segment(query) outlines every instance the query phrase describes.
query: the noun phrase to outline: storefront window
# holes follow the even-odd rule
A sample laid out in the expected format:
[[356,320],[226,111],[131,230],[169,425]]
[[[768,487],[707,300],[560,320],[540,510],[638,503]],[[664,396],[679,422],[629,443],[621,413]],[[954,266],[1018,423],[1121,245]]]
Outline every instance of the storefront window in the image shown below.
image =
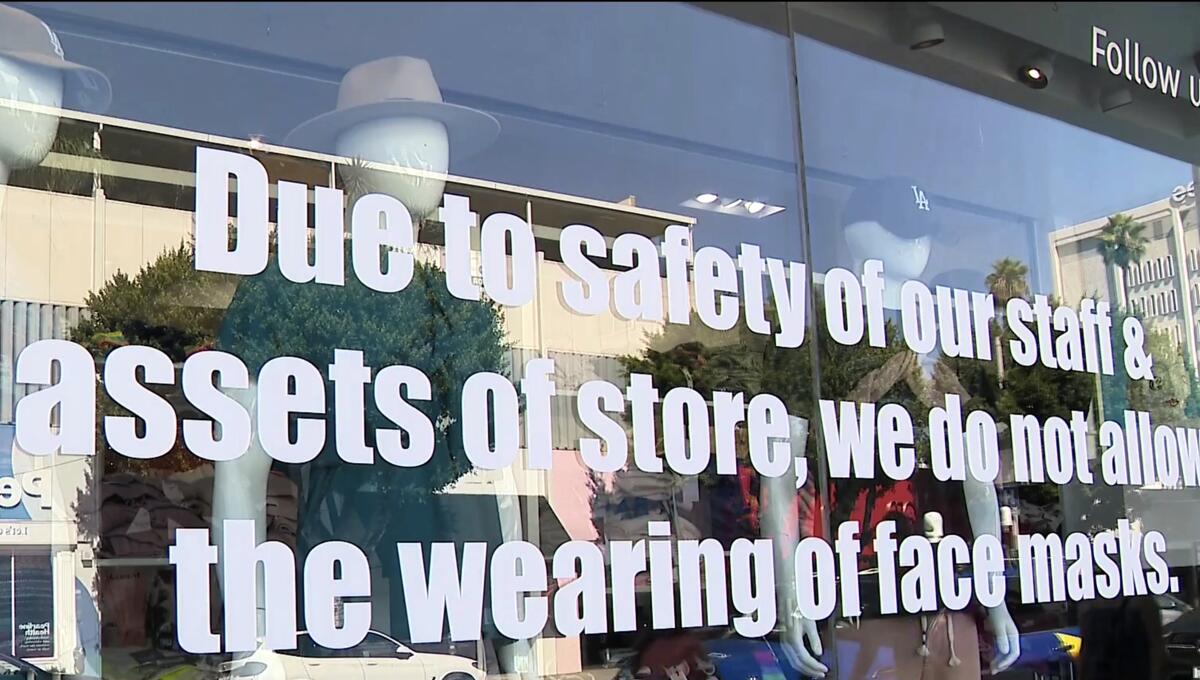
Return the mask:
[[[806,36],[795,41],[814,270],[862,270],[867,261],[881,262],[886,284],[881,304],[888,342],[882,348],[818,338],[821,399],[901,407],[912,416],[915,466],[897,481],[880,472],[864,480],[830,468],[823,526],[835,528],[857,521],[869,539],[884,525],[898,537],[923,536],[941,561],[949,538],[977,548],[981,535],[1000,539],[1005,598],[984,605],[976,565],[953,566],[953,575],[977,575],[967,607],[943,588],[933,595],[913,576],[906,596],[903,580],[921,570],[919,552],[908,558],[864,549],[857,561],[862,617],[832,616],[838,677],[977,677],[1003,671],[1006,677],[1188,677],[1194,662],[1190,624],[1196,596],[1196,554],[1190,518],[1196,482],[1185,440],[1197,412],[1194,299],[1185,264],[1195,235],[1191,164],[942,81],[955,76],[914,74]],[[988,26],[919,7],[893,24],[904,39],[918,32],[957,32],[954,57],[971,54],[968,35],[986,35]],[[964,462],[984,468],[983,441],[999,442],[999,467],[983,482],[971,472],[954,479],[952,441],[965,441]],[[1057,98],[1092,86],[1070,76],[1084,70],[1070,50],[1058,56]],[[934,303],[937,332],[926,344],[902,310],[925,299]],[[1153,378],[1135,379],[1122,362],[1130,346],[1142,346],[1154,357]],[[901,604],[897,607],[878,584],[898,568]],[[952,297],[954,288],[988,295],[984,323],[976,313],[979,297]],[[971,419],[981,413],[999,432],[971,434]],[[1120,574],[1110,582],[1109,549],[1122,546]],[[797,27],[827,10],[808,7],[793,12]],[[1093,38],[1091,22],[1072,29],[1081,49]],[[1103,303],[1113,331],[1096,330],[1094,313]],[[1076,17],[1099,23],[1112,16],[1074,7]],[[1115,351],[1115,370],[1103,371],[1103,345]],[[1105,92],[1119,91],[1123,83],[1099,81]],[[1114,124],[1093,117],[1091,124],[1114,131]],[[948,563],[937,561],[938,585]]]
[[100,5],[28,3],[0,7],[0,656],[18,677],[484,680],[488,676],[582,680],[766,680],[770,678],[1195,677],[1199,483],[1200,235],[1194,202],[1194,75],[1181,27],[1199,19],[1190,9],[837,3]]

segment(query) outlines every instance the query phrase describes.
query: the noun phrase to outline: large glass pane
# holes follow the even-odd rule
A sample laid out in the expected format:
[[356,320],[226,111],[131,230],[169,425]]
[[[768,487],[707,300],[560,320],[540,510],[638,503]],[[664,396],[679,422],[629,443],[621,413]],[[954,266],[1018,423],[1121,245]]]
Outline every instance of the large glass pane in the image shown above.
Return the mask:
[[[15,609],[19,621],[52,600],[53,649],[26,655],[41,668],[101,677],[417,678],[468,680],[486,675],[692,678],[787,669],[779,642],[793,608],[786,547],[752,541],[794,531],[792,459],[804,450],[812,367],[803,340],[807,323],[791,50],[784,5],[763,5],[754,23],[688,4],[280,4],[164,5],[40,3],[2,10],[0,35],[23,36],[19,51],[0,45],[7,125],[1,125],[0,287],[0,421],[16,425],[12,475],[49,468],[46,490],[15,523],[36,528],[13,544],[49,553],[52,565]],[[94,391],[95,406],[54,402]],[[35,570],[18,561],[17,588]],[[33,366],[54,354],[42,378]]]
[[[812,489],[810,533],[832,540],[840,529],[857,526],[862,547],[840,563],[837,608],[822,620],[826,659],[840,678],[1192,677],[1198,673],[1192,607],[1197,604],[1194,469],[1186,437],[1195,437],[1197,399],[1195,251],[1198,247],[1190,147],[1181,142],[1166,155],[1129,142],[1155,143],[1177,131],[1173,121],[1188,104],[1136,89],[1136,105],[1118,113],[1115,92],[1129,83],[1086,64],[1093,25],[1142,38],[1142,54],[1167,47],[1167,16],[1120,14],[1102,6],[1066,8],[1049,34],[1050,8],[991,8],[802,3],[793,8],[800,101],[812,264],[817,277],[839,267],[862,277],[872,261],[883,267],[880,302],[850,303],[851,317],[878,309],[882,343],[836,337],[838,295],[828,273],[816,286],[820,399],[830,402],[821,433],[810,442],[829,463],[829,480]],[[874,459],[874,471],[855,475],[845,428],[857,414],[875,422],[862,460]],[[1126,358],[1152,355],[1152,378]],[[893,415],[913,429],[888,439]],[[1045,63],[1039,83],[1017,67]],[[897,442],[909,453],[887,469]],[[1002,559],[980,554],[983,544],[998,546]],[[846,598],[847,583],[857,584],[860,602]],[[1002,599],[982,586],[1003,586]]]

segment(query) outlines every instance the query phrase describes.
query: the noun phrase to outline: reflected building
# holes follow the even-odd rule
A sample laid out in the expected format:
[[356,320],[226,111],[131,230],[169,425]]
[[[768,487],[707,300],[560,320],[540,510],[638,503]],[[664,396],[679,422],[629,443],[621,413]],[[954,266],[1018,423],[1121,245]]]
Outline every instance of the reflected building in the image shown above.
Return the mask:
[[[1099,241],[1110,218],[1102,217],[1053,231],[1049,234],[1055,295],[1072,307],[1085,297],[1098,297],[1115,301],[1141,318],[1149,331],[1165,332],[1187,360],[1190,368],[1197,370],[1200,325],[1200,229],[1193,189],[1180,185],[1160,200],[1120,211],[1143,226],[1144,254],[1124,270],[1106,261]],[[1200,529],[1194,519],[1195,504],[1200,501],[1200,489],[1177,485],[1171,489],[1158,482],[1138,487],[1109,487],[1098,483],[1089,489],[1075,482],[1064,487],[1063,504],[1076,510],[1065,515],[1071,519],[1102,501],[1110,517],[1127,516],[1140,531],[1159,530],[1168,538],[1168,561],[1181,581],[1182,592],[1191,598],[1200,597],[1200,583],[1193,567],[1200,564]],[[1156,424],[1177,424],[1150,406],[1132,406],[1149,409]],[[1122,414],[1107,412],[1102,415],[1107,420],[1121,420]],[[1069,526],[1070,531],[1091,529],[1086,521],[1080,526]],[[1099,455],[1093,438],[1090,456],[1095,461]]]
[[1074,306],[1085,297],[1103,298],[1136,314],[1146,322],[1148,330],[1166,333],[1184,352],[1193,369],[1199,365],[1197,339],[1200,334],[1196,313],[1200,306],[1200,227],[1193,197],[1187,196],[1185,187],[1177,187],[1168,197],[1120,212],[1143,225],[1144,254],[1124,270],[1105,259],[1100,240],[1109,220],[1107,216],[1055,230],[1049,236],[1055,294],[1063,303]]
[[[92,159],[56,150],[36,173],[15,173],[0,202],[0,253],[4,266],[0,283],[0,434],[12,432],[16,403],[33,389],[15,382],[12,369],[23,348],[43,339],[66,339],[89,313],[90,296],[118,276],[133,277],[193,237],[194,149],[200,142],[182,131],[143,130],[136,124],[109,120],[102,130],[106,157]],[[662,324],[625,320],[611,311],[586,317],[573,313],[559,296],[559,286],[573,276],[558,256],[558,233],[565,224],[586,223],[602,231],[609,246],[621,233],[638,232],[653,239],[672,224],[695,225],[692,217],[519,187],[452,177],[445,192],[469,196],[478,215],[504,212],[530,216],[539,252],[538,283],[533,303],[502,310],[506,373],[517,383],[530,359],[554,359],[557,394],[552,400],[553,470],[527,470],[523,455],[507,470],[471,470],[441,492],[441,508],[457,518],[495,516],[499,498],[511,499],[516,525],[504,528],[504,540],[528,540],[549,552],[568,540],[597,541],[629,537],[629,522],[645,532],[644,484],[630,491],[628,479],[595,480],[578,458],[578,438],[588,435],[573,405],[579,386],[592,379],[627,384],[620,357],[640,354],[662,329]],[[85,669],[70,656],[81,647],[94,654],[103,646],[105,671],[121,674],[150,666],[169,668],[180,659],[174,640],[173,576],[166,558],[176,528],[208,528],[213,510],[213,466],[193,456],[174,451],[147,466],[133,465],[113,452],[93,460],[71,457],[49,461],[14,453],[17,467],[48,465],[56,470],[53,522],[38,530],[18,529],[6,540],[7,516],[0,510],[0,586],[9,542],[27,552],[31,541],[47,548],[62,578],[39,601],[38,616],[57,601],[44,632],[57,636],[42,651],[16,641],[18,655],[50,668]],[[268,483],[266,537],[297,549],[303,525],[303,487],[277,469]],[[223,313],[235,295],[234,285],[197,298],[183,284],[166,290],[156,310],[146,309],[138,323],[181,324],[179,314]],[[338,176],[334,158],[261,153],[273,184],[282,179],[320,185]],[[582,638],[538,638],[533,655],[540,674],[573,673],[587,666]],[[401,589],[392,566],[372,564],[373,627],[385,631],[405,628],[394,595]],[[441,224],[425,222],[416,256],[440,268],[446,264]],[[63,120],[63,135],[91,139],[94,123],[85,120]],[[176,390],[166,396],[181,416],[200,417]],[[494,650],[452,649],[495,664]],[[481,277],[478,234],[472,244],[473,277]],[[76,605],[71,587],[76,573],[86,596]],[[679,491],[669,484],[659,491],[669,499]],[[122,160],[136,147],[138,163]],[[600,263],[613,277],[619,268]],[[213,590],[214,607],[219,607],[219,590]],[[30,572],[17,563],[14,575]],[[695,482],[682,491],[695,495]],[[75,614],[86,603],[93,611]],[[115,347],[128,339],[110,338]]]
[[[561,298],[565,225],[589,224],[611,249],[623,234],[648,236],[633,257],[591,257],[601,272],[654,297],[662,234],[674,223],[731,256],[744,245],[814,272],[880,258],[896,280],[1016,295],[1051,292],[1066,305],[1094,295],[1141,316],[1181,351],[1164,352],[1177,379],[1199,364],[1200,234],[1189,188],[1167,193],[1200,157],[1194,106],[1086,61],[1089,32],[1105,57],[1124,39],[1187,79],[1198,38],[1173,28],[1200,25],[1200,4],[1160,3],[1144,14],[1098,4],[710,3],[542,6],[515,4],[224,5],[203,14],[122,4],[25,3],[54,27],[0,9],[0,99],[17,98],[20,124],[0,126],[0,447],[18,402],[36,388],[14,383],[15,357],[35,341],[68,337],[104,365],[110,352],[130,344],[158,348],[179,366],[195,353],[217,348],[242,358],[251,376],[271,357],[292,356],[320,368],[335,348],[359,348],[372,366],[407,365],[436,378],[426,415],[436,429],[434,455],[418,467],[341,465],[324,403],[305,417],[326,427],[325,445],[294,465],[248,455],[214,463],[165,436],[166,454],[136,459],[106,447],[87,457],[0,455],[0,615],[0,678],[9,656],[69,674],[124,680],[198,680],[229,676],[292,680],[288,656],[325,678],[472,680],[438,673],[413,653],[469,656],[480,673],[506,680],[772,680],[823,675],[830,678],[921,677],[1066,677],[1108,666],[1115,677],[1162,677],[1148,661],[1165,635],[1067,602],[1027,603],[1015,564],[1007,563],[1007,600],[967,614],[919,582],[895,617],[872,594],[880,566],[872,544],[858,555],[864,616],[807,616],[791,573],[800,537],[831,535],[842,519],[857,519],[865,536],[886,521],[940,546],[1001,531],[1008,546],[1031,534],[1102,530],[1129,516],[1142,531],[1163,530],[1180,600],[1200,603],[1198,490],[1016,482],[1010,468],[992,486],[939,482],[927,467],[929,408],[953,393],[969,408],[1040,417],[1077,410],[1112,419],[1128,406],[1154,411],[1156,423],[1194,425],[1200,411],[1167,402],[1184,380],[1132,383],[1014,366],[1000,348],[991,365],[946,351],[915,353],[897,342],[841,344],[821,324],[815,290],[790,291],[780,320],[808,311],[806,344],[784,351],[747,321],[723,332],[686,322],[674,303],[669,327],[609,311],[574,313]],[[179,528],[209,530],[224,518],[252,518],[278,553],[308,561],[317,543],[340,539],[366,554],[368,593],[373,634],[346,648],[299,645],[241,659],[180,638],[178,595],[168,553]],[[197,146],[252,156],[268,187],[255,195],[254,223],[273,222],[282,202],[298,222],[333,224],[342,199],[389,192],[417,219],[421,284],[383,295],[315,284],[293,289],[274,263],[259,277],[198,273],[186,244],[195,230]],[[681,617],[660,607],[673,568],[594,583],[557,577],[546,584],[556,602],[574,584],[594,588],[613,625],[561,628],[566,610],[511,640],[488,599],[457,610],[481,621],[469,634],[415,636],[408,625],[437,607],[408,607],[414,569],[398,570],[396,545],[528,542],[546,559],[570,540],[609,549],[645,538],[669,521],[669,542],[703,538],[714,554],[678,599]],[[583,465],[578,397],[594,379],[625,388],[629,372],[653,375],[663,414],[668,390],[687,395],[686,435],[662,426],[662,441],[699,453],[700,441],[733,452],[723,470],[656,474],[636,464],[600,474]],[[533,293],[518,307],[455,297],[444,284],[446,228],[428,217],[442,194],[466,196],[480,219],[504,212],[531,229],[539,251]],[[460,444],[464,436],[457,387],[483,371],[521,382],[530,360],[554,360],[550,469],[531,469],[519,437],[544,435],[518,408],[503,470],[475,469]],[[831,475],[816,410],[817,399],[896,404],[914,413],[914,479]],[[789,456],[817,461],[806,486],[755,472],[755,436],[722,417],[710,443],[696,428],[717,393],[779,396],[788,412]],[[1135,263],[1117,270],[1100,247],[1112,206],[1146,227]],[[776,538],[778,587],[731,569],[738,539]],[[57,80],[12,62],[40,54],[40,65],[60,65],[71,54],[70,74],[112,107],[101,113],[57,92]],[[268,611],[266,599],[243,597],[222,612],[229,590],[213,568],[208,589],[210,628]],[[1171,632],[1181,678],[1200,668],[1198,612]],[[718,262],[712,272],[720,309],[751,297],[744,273]],[[752,635],[713,610],[727,599],[747,619],[771,612],[778,626]],[[174,380],[151,387],[180,419],[203,420]],[[378,403],[363,401],[367,451],[384,419]],[[817,589],[852,580],[853,558]],[[318,187],[343,191],[334,205],[307,196]],[[347,623],[345,600],[332,600],[334,628]],[[675,456],[644,433],[637,449]],[[482,278],[478,236],[472,244],[475,284]],[[418,173],[374,175],[380,162]],[[699,298],[704,269],[690,272]]]

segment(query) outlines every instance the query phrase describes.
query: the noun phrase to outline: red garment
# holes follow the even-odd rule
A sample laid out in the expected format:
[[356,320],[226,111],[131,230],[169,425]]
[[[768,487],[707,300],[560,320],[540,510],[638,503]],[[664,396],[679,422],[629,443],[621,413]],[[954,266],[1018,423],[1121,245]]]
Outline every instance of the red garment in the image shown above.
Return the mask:
[[[897,523],[896,534],[899,538],[923,531],[923,515],[929,511],[937,511],[943,516],[945,533],[959,535],[970,542],[973,534],[966,508],[966,503],[961,482],[938,482],[928,469],[920,468],[909,480],[884,482],[881,488],[876,488],[868,525],[866,507],[870,488],[860,488],[848,518],[831,517],[834,528],[843,521],[859,521],[864,555],[874,555],[870,543],[880,522],[894,519]],[[831,540],[835,537],[823,527],[821,499],[811,479],[796,495],[799,537],[822,536]],[[831,503],[836,505],[837,491],[836,479],[829,493]]]
[[635,676],[638,680],[707,680],[715,676],[715,667],[708,658],[703,646],[696,635],[687,633],[656,638],[650,642],[640,654],[636,663]]
[[[911,480],[897,482],[876,491],[868,519],[867,504],[871,491],[866,488],[859,490],[849,515],[846,519],[831,518],[834,523],[845,521],[857,521],[860,526],[861,549],[860,560],[864,562],[874,558],[873,538],[877,527],[882,521],[893,520],[897,522],[896,532],[898,536],[908,535],[917,529],[919,521],[915,486]],[[811,517],[812,535],[834,537],[824,532],[819,495],[814,497],[815,506]],[[836,505],[836,488],[830,490],[830,503]]]
[[[897,534],[904,535],[912,531],[917,526],[918,516],[916,488],[912,480],[899,481],[876,491],[869,519],[870,526],[863,526],[868,519],[866,511],[869,489],[863,488],[858,492],[849,517],[844,519],[832,518],[835,523],[843,521],[857,521],[860,525],[860,535],[863,539],[863,556],[873,556],[874,552],[868,538],[873,536],[879,523],[888,519],[898,521]],[[827,533],[823,524],[821,499],[811,479],[795,496],[797,526],[787,528],[798,533],[797,538],[820,536],[832,539],[832,535]],[[836,504],[836,489],[830,489],[830,502]]]

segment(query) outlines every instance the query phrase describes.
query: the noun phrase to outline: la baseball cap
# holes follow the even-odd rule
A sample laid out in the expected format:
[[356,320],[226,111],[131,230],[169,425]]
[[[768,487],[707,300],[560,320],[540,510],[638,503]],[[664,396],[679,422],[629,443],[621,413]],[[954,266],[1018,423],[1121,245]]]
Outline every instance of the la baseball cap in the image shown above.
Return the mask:
[[910,178],[898,177],[888,177],[865,182],[854,189],[844,208],[842,224],[847,225],[859,222],[876,221],[889,232],[905,238],[915,238],[933,235],[940,229],[936,214],[938,208],[920,183]]

